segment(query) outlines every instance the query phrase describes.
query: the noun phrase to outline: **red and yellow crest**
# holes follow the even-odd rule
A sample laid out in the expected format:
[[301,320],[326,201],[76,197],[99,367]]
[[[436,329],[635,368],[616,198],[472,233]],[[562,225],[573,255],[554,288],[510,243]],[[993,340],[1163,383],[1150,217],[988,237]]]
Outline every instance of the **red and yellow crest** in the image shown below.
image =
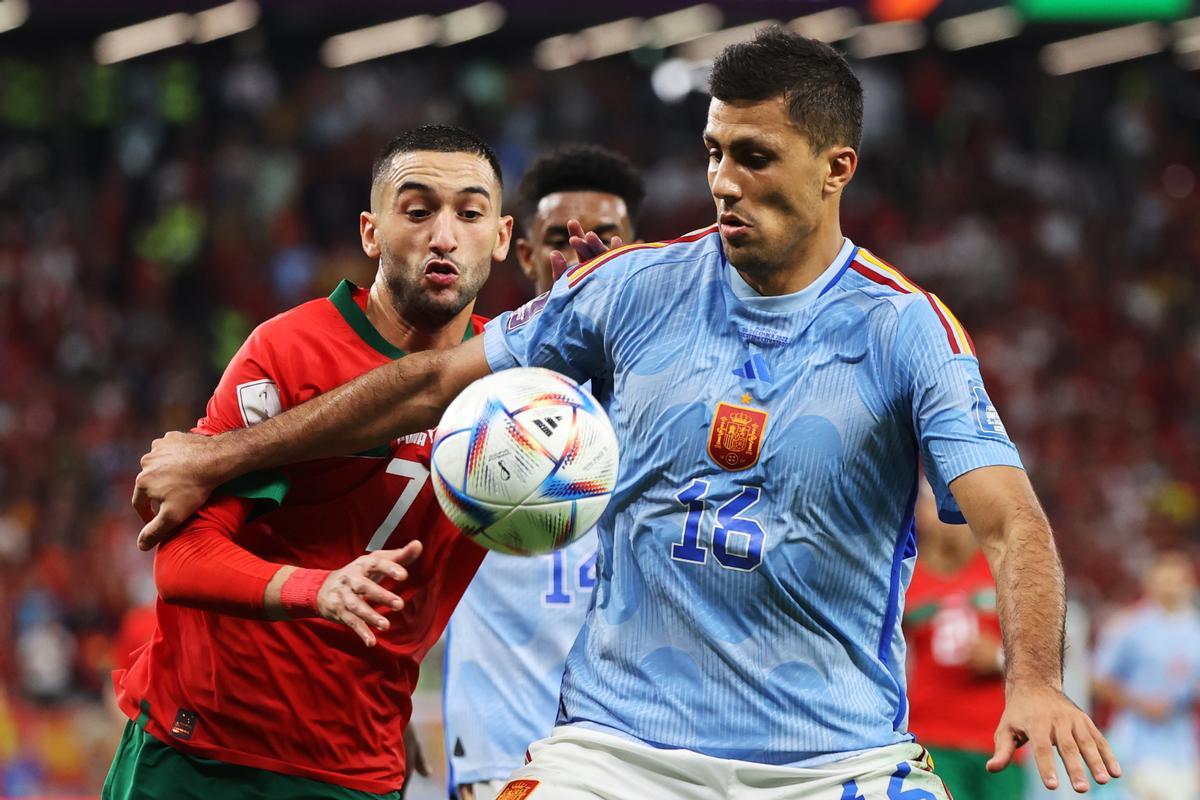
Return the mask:
[[757,463],[761,450],[761,444],[768,416],[767,412],[759,409],[719,402],[712,422],[707,452],[715,462],[727,470],[736,471],[747,469]]
[[540,781],[531,779],[521,779],[509,782],[500,792],[497,796],[496,800],[523,800],[528,797],[540,783]]

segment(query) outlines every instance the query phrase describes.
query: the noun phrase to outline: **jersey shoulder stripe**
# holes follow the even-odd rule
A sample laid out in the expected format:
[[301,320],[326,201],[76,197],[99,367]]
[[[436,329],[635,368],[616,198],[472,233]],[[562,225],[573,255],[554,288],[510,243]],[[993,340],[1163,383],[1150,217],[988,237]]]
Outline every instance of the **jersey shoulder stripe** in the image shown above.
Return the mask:
[[696,242],[707,236],[717,233],[717,224],[694,231],[672,240],[655,242],[629,244],[604,253],[578,265],[567,273],[568,287],[572,289],[587,277],[606,264],[625,254],[640,251],[660,249],[682,244]]
[[893,266],[874,255],[864,248],[860,248],[855,258],[850,266],[856,273],[877,284],[886,286],[902,294],[917,294],[923,296],[930,304],[940,323],[946,332],[948,342],[953,352],[957,354],[975,355],[975,349],[972,340],[964,327],[945,304],[934,294],[923,289]]

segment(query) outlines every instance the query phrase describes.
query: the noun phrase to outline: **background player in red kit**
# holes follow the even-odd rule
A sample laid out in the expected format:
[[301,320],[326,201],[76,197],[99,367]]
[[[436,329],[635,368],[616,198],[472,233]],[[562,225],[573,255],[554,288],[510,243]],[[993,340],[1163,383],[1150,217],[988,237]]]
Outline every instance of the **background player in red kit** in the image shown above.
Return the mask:
[[[423,431],[352,457],[326,459],[240,480],[212,499],[156,557],[158,630],[130,668],[114,675],[120,707],[130,719],[104,789],[104,798],[340,798],[396,795],[406,773],[402,738],[421,659],[439,635],[485,552],[464,537],[442,516],[428,482],[431,435]],[[363,250],[380,265],[370,290],[343,281],[329,297],[299,306],[260,325],[231,361],[196,430],[209,435],[256,423],[411,351],[448,348],[480,332],[484,321],[470,312],[494,261],[504,260],[511,237],[512,218],[500,215],[501,177],[496,155],[482,140],[459,128],[430,125],[401,134],[382,151],[374,166],[370,210],[359,218]]]
[[904,623],[911,656],[909,681],[910,729],[931,753],[939,775],[955,796],[976,800],[1020,800],[1025,794],[1025,777],[1018,762],[997,774],[988,773],[985,766],[994,749],[993,734],[1004,710],[1003,652],[995,586],[985,557],[969,527],[940,522],[930,488],[924,484],[915,509],[919,555],[907,596]]

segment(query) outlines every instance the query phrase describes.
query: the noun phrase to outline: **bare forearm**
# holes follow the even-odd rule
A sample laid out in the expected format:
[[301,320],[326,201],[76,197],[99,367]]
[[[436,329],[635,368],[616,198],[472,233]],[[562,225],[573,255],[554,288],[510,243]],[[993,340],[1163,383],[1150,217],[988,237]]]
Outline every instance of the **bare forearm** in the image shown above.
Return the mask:
[[1004,532],[984,540],[984,547],[997,583],[998,609],[1002,630],[1006,661],[1006,682],[1009,687],[1023,684],[1061,689],[1065,614],[1065,589],[1063,571],[1048,523],[1037,506],[1022,505],[1012,511]]
[[360,452],[386,442],[393,436],[434,427],[443,408],[443,399],[450,390],[439,372],[438,361],[445,353],[423,352],[388,363],[352,381],[253,427],[231,431],[216,438],[217,450],[215,454],[222,481],[257,469],[319,458]]

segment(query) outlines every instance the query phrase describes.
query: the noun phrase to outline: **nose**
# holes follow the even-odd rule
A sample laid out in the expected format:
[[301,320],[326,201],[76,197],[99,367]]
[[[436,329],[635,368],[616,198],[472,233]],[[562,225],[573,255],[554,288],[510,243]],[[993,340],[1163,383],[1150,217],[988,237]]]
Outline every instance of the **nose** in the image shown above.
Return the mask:
[[741,198],[742,194],[737,177],[737,167],[731,158],[722,158],[721,160],[711,165],[709,170],[711,194],[718,203],[723,202],[727,205],[731,205]]
[[437,257],[443,257],[453,252],[458,247],[454,230],[455,213],[451,210],[439,213],[433,223],[429,248]]

